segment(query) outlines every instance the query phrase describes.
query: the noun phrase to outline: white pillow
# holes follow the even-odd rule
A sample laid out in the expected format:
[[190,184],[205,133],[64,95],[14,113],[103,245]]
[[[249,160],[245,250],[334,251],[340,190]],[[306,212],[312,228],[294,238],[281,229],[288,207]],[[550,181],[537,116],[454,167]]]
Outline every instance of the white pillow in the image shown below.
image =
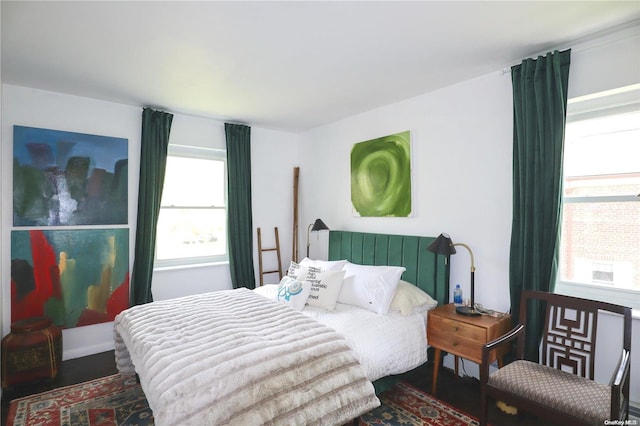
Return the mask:
[[303,309],[309,296],[311,288],[311,284],[306,281],[300,281],[287,276],[280,281],[277,294],[277,300],[282,303],[290,306],[299,311]]
[[382,266],[360,265],[347,262],[344,267],[345,276],[341,292],[338,298],[338,302],[361,307],[380,314],[384,314],[388,313],[391,302],[397,288],[399,279],[406,268],[395,266]]
[[324,271],[341,270],[347,262],[347,260],[330,261],[320,260],[312,260],[306,257],[301,261],[300,260],[300,265],[306,267],[317,267]]
[[307,267],[297,263],[293,261],[291,261],[287,274],[290,277],[296,279],[300,281],[305,281],[307,275],[310,268],[314,269],[316,272],[320,272],[320,268],[314,267],[313,266]]
[[271,300],[277,300],[277,296],[278,288],[279,284],[264,284],[264,285],[256,287],[253,291],[258,294],[262,296]]
[[311,289],[307,301],[307,305],[320,307],[327,310],[334,311],[338,297],[340,293],[345,272],[343,270],[335,271],[330,271],[316,272],[314,268],[310,267],[306,278],[307,282],[311,284]]
[[402,280],[400,280],[395,294],[390,305],[390,309],[395,310],[399,310],[404,317],[415,312],[423,313],[424,311],[432,309],[436,307],[438,303],[430,295],[414,285]]

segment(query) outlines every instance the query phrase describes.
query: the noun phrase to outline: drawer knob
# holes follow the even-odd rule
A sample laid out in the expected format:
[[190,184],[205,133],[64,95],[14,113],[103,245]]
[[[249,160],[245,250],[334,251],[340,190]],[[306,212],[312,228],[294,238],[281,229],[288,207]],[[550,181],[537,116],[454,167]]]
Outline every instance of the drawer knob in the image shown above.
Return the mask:
[[453,342],[452,346],[454,347],[458,346],[458,342]]
[[455,326],[453,328],[454,331],[458,331],[459,329],[459,327]]

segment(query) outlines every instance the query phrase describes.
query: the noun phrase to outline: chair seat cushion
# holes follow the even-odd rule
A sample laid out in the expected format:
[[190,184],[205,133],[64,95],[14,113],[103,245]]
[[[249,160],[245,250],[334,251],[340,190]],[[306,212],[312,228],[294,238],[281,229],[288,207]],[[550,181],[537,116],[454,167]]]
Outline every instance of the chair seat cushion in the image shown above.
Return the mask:
[[611,388],[606,385],[560,370],[524,360],[519,360],[508,364],[491,375],[488,381],[489,385],[512,393],[535,402],[541,405],[561,411],[588,423],[601,426],[605,420],[610,418],[610,408]]

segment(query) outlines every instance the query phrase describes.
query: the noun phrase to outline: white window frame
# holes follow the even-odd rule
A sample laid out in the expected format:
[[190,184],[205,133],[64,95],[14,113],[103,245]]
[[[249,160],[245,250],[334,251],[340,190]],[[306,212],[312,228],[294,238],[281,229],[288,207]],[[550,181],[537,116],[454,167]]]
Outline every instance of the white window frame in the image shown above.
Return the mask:
[[[640,83],[627,87],[572,99],[568,101],[567,116],[567,123],[609,115],[621,114],[627,112],[640,111]],[[600,300],[621,305],[632,307],[635,316],[640,316],[640,291],[631,289],[617,288],[605,283],[601,284],[563,281],[559,270],[555,289],[556,293],[591,299]],[[640,194],[623,196],[575,197],[563,197],[563,203],[606,202],[640,202]]]
[[[227,179],[227,160],[226,151],[221,149],[205,148],[181,145],[170,144],[168,147],[168,156],[178,157],[193,158],[220,161],[224,163],[224,206],[196,207],[193,209],[202,208],[210,209],[211,208],[227,210],[228,206]],[[228,240],[223,255],[218,255],[191,257],[168,259],[157,259],[157,249],[158,243],[156,240],[156,252],[154,255],[154,270],[162,270],[189,267],[198,267],[228,263]],[[161,206],[160,210],[170,208],[184,208],[190,206]],[[225,212],[225,221],[228,221],[228,217]]]

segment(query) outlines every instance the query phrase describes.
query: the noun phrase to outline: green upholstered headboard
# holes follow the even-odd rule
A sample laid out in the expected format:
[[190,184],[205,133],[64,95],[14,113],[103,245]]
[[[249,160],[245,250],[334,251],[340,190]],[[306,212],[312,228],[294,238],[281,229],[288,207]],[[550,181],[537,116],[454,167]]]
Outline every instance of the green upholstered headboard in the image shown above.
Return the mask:
[[368,265],[380,265],[403,266],[407,269],[401,279],[416,285],[438,301],[439,306],[449,303],[449,257],[435,254],[425,249],[436,237],[426,237],[339,231],[331,230],[329,236],[329,247],[328,260],[340,260],[345,259],[353,263]]

